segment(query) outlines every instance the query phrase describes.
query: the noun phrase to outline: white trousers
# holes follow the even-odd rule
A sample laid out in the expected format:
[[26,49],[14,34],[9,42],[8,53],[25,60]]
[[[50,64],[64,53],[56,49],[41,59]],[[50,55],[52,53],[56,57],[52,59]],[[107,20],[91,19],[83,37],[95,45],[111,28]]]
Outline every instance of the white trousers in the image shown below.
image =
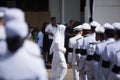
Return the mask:
[[72,65],[73,75],[73,80],[79,80],[79,75],[78,66],[76,65]]
[[86,61],[86,67],[87,65],[86,73],[88,77],[88,80],[95,80],[94,70],[93,61]]
[[51,80],[63,80],[67,72],[67,66],[66,61],[59,62],[55,61],[52,61],[52,70],[51,68],[52,72],[52,75]]
[[94,62],[94,70],[95,80],[105,80],[100,67],[101,67],[99,62],[95,61]]

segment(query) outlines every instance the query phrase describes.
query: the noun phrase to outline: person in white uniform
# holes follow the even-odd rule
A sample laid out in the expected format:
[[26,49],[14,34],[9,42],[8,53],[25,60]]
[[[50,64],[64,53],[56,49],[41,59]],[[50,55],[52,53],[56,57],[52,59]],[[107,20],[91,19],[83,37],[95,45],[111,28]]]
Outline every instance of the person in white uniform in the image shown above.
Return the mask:
[[101,50],[100,47],[99,47],[104,40],[104,34],[105,30],[104,27],[98,26],[100,27],[98,27],[94,30],[96,30],[96,38],[99,42],[96,46],[95,52],[93,56],[94,64],[94,70],[95,76],[95,80],[104,80],[103,75],[100,68],[101,67],[100,64],[100,54],[101,54],[99,50]]
[[[78,52],[79,52],[80,56],[78,63],[79,79],[80,80],[85,80],[87,77],[84,69],[85,63],[85,61],[87,53],[85,49],[86,49],[84,42],[84,39],[80,39],[80,41],[79,39],[77,44],[79,44],[80,49],[75,50]],[[83,33],[86,38],[88,36],[88,32],[89,32],[91,28],[89,24],[87,23],[86,23],[82,24],[81,28],[82,26],[82,31],[83,31],[82,35],[83,35]],[[78,53],[77,52],[77,54],[78,54]]]
[[104,79],[106,79],[108,71],[109,71],[109,67],[110,63],[109,62],[109,58],[105,55],[107,55],[105,51],[106,44],[107,45],[108,45],[114,42],[115,42],[115,37],[114,39],[115,33],[114,27],[110,24],[109,23],[105,23],[103,26],[105,29],[105,34],[104,32],[105,36],[105,41],[99,44],[99,46],[97,48],[98,53],[97,51],[98,55],[99,53],[101,60],[100,58],[100,62],[102,73],[104,77]]
[[120,80],[120,72],[119,74],[120,70],[120,45],[119,47],[120,41],[120,23],[118,22],[114,23],[113,24],[113,25],[115,28],[116,42],[110,44],[106,46],[106,47],[105,51],[107,55],[105,56],[109,57],[110,65],[108,75],[107,73],[108,77],[107,76],[106,80]]
[[51,80],[63,80],[67,72],[67,66],[65,58],[66,47],[65,49],[64,44],[65,34],[65,30],[66,26],[62,25],[59,25],[58,28],[58,29],[54,38],[52,44],[50,48],[50,54],[54,53],[53,54],[52,65],[51,73],[52,75]]
[[47,72],[46,72],[45,68],[42,58],[36,58],[28,54],[28,53],[25,48],[24,50],[23,43],[25,38],[28,34],[28,27],[26,23],[24,22],[14,21],[10,21],[6,23],[5,26],[7,38],[6,41],[8,45],[8,51],[4,56],[0,57],[0,79],[9,80],[48,80],[47,76]]
[[[82,25],[79,25],[74,28],[74,34],[75,32],[76,36],[70,38],[69,41],[69,47],[73,47],[73,50],[71,58],[71,63],[73,71],[73,80],[79,80],[79,75],[78,64],[80,57],[80,51],[79,53],[82,43],[83,43],[83,39],[82,32],[83,34],[82,29]],[[69,53],[68,52],[68,54],[69,54]]]
[[[25,22],[25,16],[24,12],[20,9],[16,8],[11,8],[5,11],[4,20],[5,24],[10,21],[14,21]],[[37,44],[29,40],[25,39],[23,46],[29,54],[35,56],[36,57],[37,55],[37,57],[41,56],[40,50]],[[27,34],[26,38],[28,36]],[[35,51],[36,51],[36,52],[35,53]]]
[[98,25],[99,26],[101,25],[96,21],[92,21],[90,24],[91,28],[91,32],[89,37],[85,37],[84,40],[86,44],[85,45],[87,44],[87,48],[86,49],[87,51],[86,64],[87,71],[86,72],[87,75],[89,80],[94,80],[95,78],[94,70],[93,63],[93,56],[96,46],[97,43],[96,38],[95,29]]

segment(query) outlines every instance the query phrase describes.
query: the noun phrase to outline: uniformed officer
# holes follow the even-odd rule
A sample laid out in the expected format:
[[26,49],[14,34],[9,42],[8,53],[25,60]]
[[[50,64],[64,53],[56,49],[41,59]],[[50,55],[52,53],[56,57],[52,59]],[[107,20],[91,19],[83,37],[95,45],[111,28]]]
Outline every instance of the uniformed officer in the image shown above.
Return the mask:
[[105,80],[120,80],[120,73],[119,75],[120,69],[120,60],[119,62],[120,58],[120,46],[117,44],[120,44],[120,23],[116,22],[118,23],[113,23],[114,28],[115,27],[116,41],[117,42],[112,43],[108,45],[107,45],[105,50],[107,55],[108,58],[109,56],[110,65],[107,79]]
[[[71,59],[71,63],[73,71],[73,80],[79,80],[79,77],[82,77],[80,76],[79,75],[78,65],[79,61],[80,55],[79,53],[81,52],[79,52],[83,42],[83,39],[82,32],[83,34],[82,29],[82,25],[79,25],[74,28],[74,34],[75,32],[76,36],[70,38],[69,41],[69,47],[73,49]],[[69,54],[69,53],[68,52],[68,54]]]
[[[83,38],[83,43],[79,43],[82,44],[78,47],[80,47],[80,53],[79,51],[80,55],[80,58],[78,63],[79,77],[80,79],[78,80],[87,80],[86,70],[84,68],[87,54],[86,49],[85,51],[87,44],[86,46],[85,42]],[[89,33],[91,28],[89,24],[87,23],[86,23],[82,24],[83,33],[84,35],[83,34],[84,38],[89,36]]]
[[114,42],[115,42],[114,35],[115,37],[115,33],[114,28],[111,24],[107,23],[106,22],[103,26],[105,29],[105,34],[104,32],[105,36],[105,41],[99,44],[99,46],[97,46],[96,50],[97,52],[95,53],[98,53],[100,55],[101,61],[100,60],[101,64],[101,69],[104,76],[104,80],[107,76],[107,75],[109,68],[109,59],[106,55],[105,48],[105,46],[110,44]]
[[[25,22],[25,16],[24,12],[20,9],[16,8],[11,8],[5,11],[4,19],[5,23],[5,24],[10,21],[14,21]],[[35,56],[36,57],[37,55],[37,57],[41,56],[41,53],[39,52],[40,50],[38,46],[38,45],[33,42],[29,40],[25,39],[23,46],[29,54]],[[26,37],[27,37],[27,36],[26,35]],[[37,52],[34,52],[35,51]]]
[[99,26],[101,25],[96,21],[92,21],[90,24],[91,28],[91,32],[89,37],[85,37],[84,40],[84,42],[87,44],[84,44],[88,46],[86,46],[87,48],[86,47],[87,52],[86,65],[87,71],[86,72],[88,76],[88,79],[90,80],[94,80],[95,78],[94,70],[93,63],[93,56],[97,42],[96,39],[95,29],[98,25]]
[[95,76],[95,80],[104,80],[103,75],[100,68],[101,67],[100,64],[100,54],[102,54],[98,51],[102,49],[98,46],[102,45],[99,43],[102,43],[104,40],[104,38],[103,38],[105,30],[104,27],[98,26],[100,27],[96,27],[95,32],[96,30],[96,40],[100,41],[99,42],[96,46],[95,52],[93,56],[94,64],[94,70]]
[[66,51],[66,48],[64,46],[65,32],[65,28],[67,27],[63,25],[59,25],[58,28],[58,29],[52,43],[50,50],[50,54],[54,53],[53,54],[52,67],[51,72],[52,70],[52,75],[51,80],[63,80],[67,72],[67,65],[65,57],[65,55],[64,55]]
[[47,75],[44,65],[43,60],[40,59],[42,58],[36,58],[32,56],[31,57],[23,46],[22,48],[24,40],[28,33],[28,28],[26,23],[24,22],[14,21],[10,21],[6,23],[5,26],[7,38],[6,40],[8,45],[8,50],[9,50],[4,56],[0,57],[0,79],[3,80],[3,79],[8,80],[49,80],[47,79]]
[[105,30],[104,27],[99,26],[95,28],[96,36],[96,38],[97,42],[101,42],[104,41],[104,34]]

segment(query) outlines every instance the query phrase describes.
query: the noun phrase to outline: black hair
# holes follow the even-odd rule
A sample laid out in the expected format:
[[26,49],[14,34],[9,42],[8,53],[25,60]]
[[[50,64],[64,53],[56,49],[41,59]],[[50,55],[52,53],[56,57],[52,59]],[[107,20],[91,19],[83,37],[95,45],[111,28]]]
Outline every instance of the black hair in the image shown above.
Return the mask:
[[44,34],[45,32],[45,30],[47,26],[48,22],[44,22],[42,26],[41,32],[42,31]]
[[51,17],[50,19],[51,21],[57,18],[55,17]]
[[115,30],[111,29],[105,29],[105,36],[106,34],[108,38],[116,37],[115,36]]
[[6,41],[8,46],[8,50],[14,53],[15,52],[20,48],[23,44],[24,39],[21,39],[21,37],[16,35],[15,37],[7,37]]
[[69,23],[74,22],[74,20],[70,20]]

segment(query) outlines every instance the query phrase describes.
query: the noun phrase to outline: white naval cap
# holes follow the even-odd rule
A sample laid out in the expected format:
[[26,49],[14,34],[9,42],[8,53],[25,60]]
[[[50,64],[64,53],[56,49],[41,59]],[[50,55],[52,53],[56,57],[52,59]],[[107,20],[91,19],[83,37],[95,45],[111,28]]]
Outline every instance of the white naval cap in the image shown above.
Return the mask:
[[15,21],[10,21],[5,24],[6,32],[7,37],[13,37],[17,35],[21,37],[21,38],[25,38],[28,34],[28,27],[27,23],[23,22]]
[[82,25],[79,25],[73,28],[75,30],[73,31],[78,31],[82,30]]
[[25,16],[24,12],[20,9],[16,8],[11,8],[5,11],[5,17],[4,18],[5,22],[7,22],[11,20],[24,21],[25,21]]
[[114,27],[109,23],[106,23],[102,26],[106,29],[113,29],[114,31]]
[[115,22],[114,24],[113,22],[113,25],[116,30],[120,30],[120,23],[119,22]]
[[89,24],[87,23],[83,23],[82,25],[82,29],[86,30],[90,30],[91,28]]
[[96,21],[92,21],[90,24],[91,27],[94,27],[101,26],[100,23],[99,23]]
[[95,32],[100,33],[104,33],[105,31],[104,27],[99,26],[95,28]]

